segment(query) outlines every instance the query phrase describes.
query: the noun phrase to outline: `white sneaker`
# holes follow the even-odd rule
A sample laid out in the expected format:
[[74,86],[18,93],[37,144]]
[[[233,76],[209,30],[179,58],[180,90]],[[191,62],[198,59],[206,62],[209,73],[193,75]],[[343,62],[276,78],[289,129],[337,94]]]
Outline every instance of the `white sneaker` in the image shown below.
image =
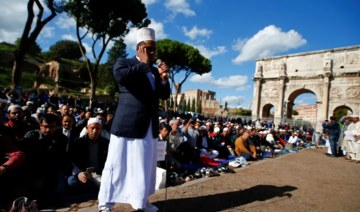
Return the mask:
[[111,209],[107,207],[101,207],[99,211],[100,212],[112,212],[112,209]]

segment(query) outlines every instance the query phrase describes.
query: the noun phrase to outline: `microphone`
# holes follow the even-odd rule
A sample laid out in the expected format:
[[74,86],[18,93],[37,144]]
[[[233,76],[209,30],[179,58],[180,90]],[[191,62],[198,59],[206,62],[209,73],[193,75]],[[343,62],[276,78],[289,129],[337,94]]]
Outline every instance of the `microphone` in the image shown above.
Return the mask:
[[161,59],[157,59],[156,62],[157,65],[159,66],[163,61]]
[[[156,63],[159,68],[161,64],[164,63],[161,59],[157,59],[156,62]],[[168,70],[166,70],[166,72],[162,73],[166,75],[164,76],[168,78],[169,76]]]

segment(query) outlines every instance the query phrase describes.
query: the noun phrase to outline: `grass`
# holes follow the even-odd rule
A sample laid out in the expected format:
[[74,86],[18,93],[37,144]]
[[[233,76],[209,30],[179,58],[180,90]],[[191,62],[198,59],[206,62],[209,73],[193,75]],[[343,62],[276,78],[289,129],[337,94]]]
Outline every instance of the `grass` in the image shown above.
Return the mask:
[[4,44],[0,44],[0,51],[13,52],[14,52],[15,48],[16,47],[9,46]]

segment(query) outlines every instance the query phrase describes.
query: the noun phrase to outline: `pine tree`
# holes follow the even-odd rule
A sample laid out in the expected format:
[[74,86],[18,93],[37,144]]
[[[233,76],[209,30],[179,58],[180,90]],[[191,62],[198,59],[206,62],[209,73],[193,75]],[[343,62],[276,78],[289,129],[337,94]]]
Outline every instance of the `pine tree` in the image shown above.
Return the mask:
[[195,112],[195,98],[193,98],[191,104],[191,111]]

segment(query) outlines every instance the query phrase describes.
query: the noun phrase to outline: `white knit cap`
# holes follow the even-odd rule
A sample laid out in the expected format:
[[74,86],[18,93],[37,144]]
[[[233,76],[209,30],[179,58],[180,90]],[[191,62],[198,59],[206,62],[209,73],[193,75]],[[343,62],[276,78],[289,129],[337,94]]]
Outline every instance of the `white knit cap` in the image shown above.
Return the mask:
[[214,129],[214,133],[219,133],[220,132],[220,128],[216,127]]
[[155,33],[154,29],[150,28],[147,28],[146,27],[138,29],[136,37],[137,43],[137,44],[143,41],[152,40],[150,41],[155,41]]
[[87,121],[87,126],[91,124],[96,123],[101,124],[101,120],[97,117],[93,117],[95,118],[89,118],[88,123]]
[[21,106],[16,104],[9,106],[7,111],[10,112],[12,110],[18,109],[22,110]]

